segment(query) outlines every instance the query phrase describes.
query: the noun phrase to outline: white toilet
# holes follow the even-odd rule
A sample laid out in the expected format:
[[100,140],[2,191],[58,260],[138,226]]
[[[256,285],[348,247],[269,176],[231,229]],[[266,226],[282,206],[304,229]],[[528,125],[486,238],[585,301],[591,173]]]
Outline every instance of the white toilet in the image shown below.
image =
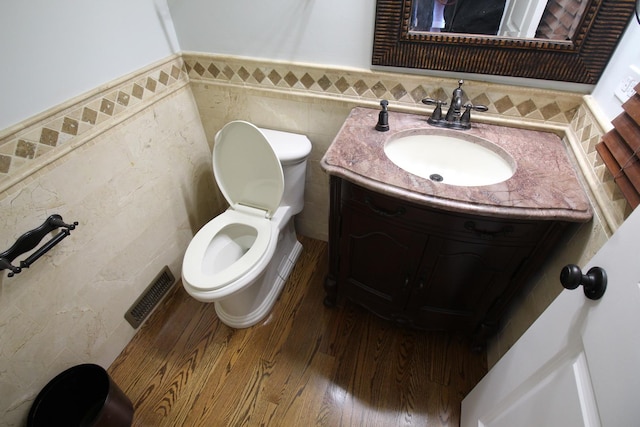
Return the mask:
[[189,244],[183,259],[182,278],[184,288],[195,299],[205,302],[214,302],[217,315],[222,322],[234,328],[246,328],[259,322],[267,316],[276,300],[302,249],[296,237],[293,216],[302,210],[306,167],[306,160],[311,150],[311,144],[307,136],[259,128],[245,121],[233,121],[224,126],[216,136],[213,152],[213,169],[217,184],[230,206],[225,212],[213,219],[200,229]]

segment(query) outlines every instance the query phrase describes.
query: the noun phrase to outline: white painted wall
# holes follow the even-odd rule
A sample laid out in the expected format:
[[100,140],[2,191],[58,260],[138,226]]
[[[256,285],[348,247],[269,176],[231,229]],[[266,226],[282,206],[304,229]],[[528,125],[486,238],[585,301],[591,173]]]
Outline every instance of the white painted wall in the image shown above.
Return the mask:
[[630,66],[633,65],[640,67],[640,48],[637,46],[640,41],[640,25],[634,18],[630,23],[622,38],[603,75],[592,93],[593,97],[604,114],[611,120],[622,112],[621,102],[614,96],[614,91],[619,84],[629,73]]
[[362,68],[370,68],[376,5],[375,0],[214,0],[168,0],[169,5],[181,48],[185,51],[204,52],[289,61]]
[[12,0],[6,0],[0,7],[0,57],[2,61],[0,72],[0,130],[10,126],[81,94],[173,54],[177,46],[170,21],[166,21],[166,0],[84,0]]

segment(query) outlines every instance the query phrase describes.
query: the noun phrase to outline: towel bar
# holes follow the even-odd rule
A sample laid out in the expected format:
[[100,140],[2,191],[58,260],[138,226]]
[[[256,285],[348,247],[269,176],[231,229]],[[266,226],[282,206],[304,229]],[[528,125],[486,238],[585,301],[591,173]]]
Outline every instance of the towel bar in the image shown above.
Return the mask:
[[[28,268],[38,259],[70,234],[71,230],[74,230],[78,223],[66,224],[60,215],[54,214],[47,218],[42,225],[25,233],[17,239],[13,246],[0,254],[0,270],[11,270],[7,277],[11,277],[21,272],[23,268]],[[47,233],[62,227],[63,229],[59,233],[39,248],[32,254],[24,260],[20,262],[19,266],[14,266],[12,263],[15,258],[24,253],[30,251],[36,247]]]

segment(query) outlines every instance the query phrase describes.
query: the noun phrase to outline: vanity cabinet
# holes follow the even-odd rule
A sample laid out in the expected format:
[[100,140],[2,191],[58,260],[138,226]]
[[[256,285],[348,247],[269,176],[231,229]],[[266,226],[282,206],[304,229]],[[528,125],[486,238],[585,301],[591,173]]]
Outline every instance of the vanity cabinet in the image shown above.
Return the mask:
[[510,301],[539,268],[568,223],[560,221],[505,219],[453,212],[427,207],[374,192],[332,175],[331,180],[331,208],[329,246],[330,270],[325,285],[326,296],[325,305],[332,306],[348,299],[387,319],[406,326],[430,330],[458,331],[471,335],[476,346],[482,346],[487,337],[494,332]]

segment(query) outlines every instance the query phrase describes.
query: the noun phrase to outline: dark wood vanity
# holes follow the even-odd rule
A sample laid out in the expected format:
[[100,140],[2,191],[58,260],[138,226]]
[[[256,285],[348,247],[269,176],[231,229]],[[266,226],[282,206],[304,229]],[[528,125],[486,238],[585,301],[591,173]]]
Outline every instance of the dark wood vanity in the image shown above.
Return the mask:
[[389,112],[390,132],[379,132],[374,129],[378,111],[358,107],[353,110],[320,163],[330,177],[329,272],[325,284],[325,305],[334,306],[350,300],[395,323],[414,328],[460,332],[471,336],[475,347],[480,348],[496,330],[514,298],[540,270],[571,224],[588,222],[592,216],[590,204],[560,136],[553,133],[477,123],[465,134],[483,138],[500,147],[513,159],[515,171],[512,177],[496,184],[480,186],[457,186],[422,178],[400,169],[384,153],[385,144],[399,135],[430,131],[424,115]]
[[332,306],[346,298],[395,323],[421,329],[455,331],[471,335],[476,346],[480,347],[495,330],[510,301],[537,271],[569,223],[564,221],[516,220],[449,212],[419,205],[377,193],[340,178],[331,176],[331,207],[329,245],[330,271],[325,284],[325,305]]

